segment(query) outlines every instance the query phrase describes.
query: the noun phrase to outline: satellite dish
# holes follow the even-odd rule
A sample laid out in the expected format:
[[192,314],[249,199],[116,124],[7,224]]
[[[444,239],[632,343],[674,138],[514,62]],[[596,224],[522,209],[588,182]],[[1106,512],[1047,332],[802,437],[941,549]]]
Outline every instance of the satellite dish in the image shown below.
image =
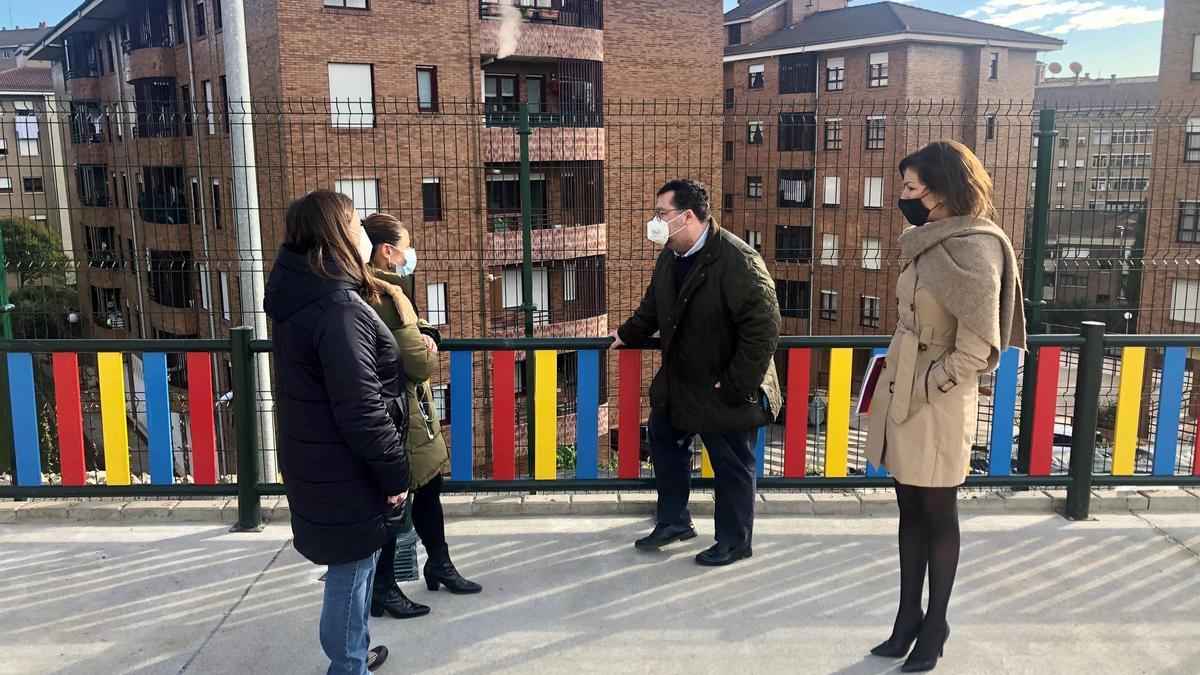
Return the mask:
[[1078,62],[1072,62],[1069,64],[1069,68],[1077,77],[1082,71],[1082,65]]
[[1056,62],[1053,62],[1048,65],[1048,71],[1053,74],[1057,75],[1062,72],[1062,67],[1060,63]]

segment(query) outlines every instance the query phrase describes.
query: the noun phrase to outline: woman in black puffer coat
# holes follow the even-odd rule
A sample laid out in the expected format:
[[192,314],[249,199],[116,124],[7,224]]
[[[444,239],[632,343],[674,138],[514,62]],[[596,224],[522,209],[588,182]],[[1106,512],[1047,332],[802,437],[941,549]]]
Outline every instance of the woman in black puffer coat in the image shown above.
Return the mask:
[[404,444],[408,424],[401,353],[392,335],[368,303],[377,300],[380,287],[366,267],[372,247],[349,197],[320,189],[293,202],[286,215],[286,235],[266,288],[265,307],[273,322],[279,464],[288,498],[296,550],[312,562],[328,566],[320,626],[321,645],[331,662],[329,673],[359,675],[382,664],[388,652],[383,646],[370,648],[367,626],[372,579],[381,546],[393,536],[412,477]]

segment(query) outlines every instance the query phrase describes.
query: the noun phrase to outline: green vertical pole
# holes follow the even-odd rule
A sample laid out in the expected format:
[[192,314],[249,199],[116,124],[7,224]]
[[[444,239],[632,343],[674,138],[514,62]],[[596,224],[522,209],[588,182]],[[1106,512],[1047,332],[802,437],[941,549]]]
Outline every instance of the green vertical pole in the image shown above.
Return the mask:
[[[13,444],[11,417],[11,405],[6,355],[0,355],[0,466],[9,467],[11,476],[16,476],[15,455]],[[13,336],[11,318],[13,307],[9,302],[7,261],[4,250],[3,233],[0,233],[0,334],[4,340],[11,340]]]
[[[1025,244],[1027,273],[1025,289],[1026,320],[1029,334],[1034,335],[1043,332],[1042,313],[1044,305],[1044,281],[1049,209],[1054,149],[1054,140],[1058,133],[1055,129],[1055,111],[1051,107],[1040,110],[1039,128],[1035,135],[1038,139],[1037,160],[1032,221]],[[1022,389],[1022,401],[1017,468],[1019,474],[1027,474],[1030,468],[1031,434],[1036,386],[1037,350],[1030,350],[1025,360]]]
[[1085,520],[1089,517],[1090,496],[1094,466],[1096,429],[1098,420],[1098,401],[1100,393],[1104,354],[1103,344],[1105,324],[1092,321],[1084,321],[1080,332],[1085,340],[1085,345],[1081,352],[1078,369],[1069,470],[1072,482],[1068,485],[1065,516],[1073,520]]
[[232,531],[258,531],[262,528],[260,496],[258,490],[260,463],[259,432],[256,406],[257,396],[255,372],[255,356],[249,348],[255,331],[246,325],[231,329],[232,388],[237,451],[238,519]]
[[[522,294],[524,317],[524,337],[534,337],[534,314],[535,308],[533,294],[531,176],[529,142],[532,131],[529,116],[529,107],[527,102],[520,102],[519,107],[519,123],[518,132],[520,143],[520,189],[523,255],[522,284]],[[528,464],[531,476],[535,465],[535,445],[534,441],[535,419],[534,395],[535,391],[535,361],[532,350],[527,350],[525,363],[527,444]]]

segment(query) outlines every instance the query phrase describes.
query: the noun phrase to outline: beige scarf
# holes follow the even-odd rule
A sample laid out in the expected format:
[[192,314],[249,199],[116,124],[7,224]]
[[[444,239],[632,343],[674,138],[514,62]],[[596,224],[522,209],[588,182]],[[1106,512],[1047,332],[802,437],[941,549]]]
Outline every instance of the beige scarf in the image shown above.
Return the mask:
[[412,325],[418,323],[418,316],[412,303],[399,286],[394,283],[400,277],[395,274],[372,266],[371,270],[375,277],[384,284],[386,293],[393,302],[404,326]]
[[[1026,334],[1019,266],[1009,238],[995,223],[982,217],[963,216],[947,218],[904,230],[899,239],[903,254],[912,261],[920,260],[919,272],[924,286],[964,326],[988,342],[994,350],[990,362],[993,367],[1000,354],[1009,347],[1026,348]],[[997,242],[1002,255],[996,256]]]

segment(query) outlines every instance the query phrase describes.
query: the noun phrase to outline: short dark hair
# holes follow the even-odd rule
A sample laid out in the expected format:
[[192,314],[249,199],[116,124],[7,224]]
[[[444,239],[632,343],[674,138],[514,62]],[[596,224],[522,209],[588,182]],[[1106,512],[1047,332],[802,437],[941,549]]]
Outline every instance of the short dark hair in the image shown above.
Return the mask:
[[908,168],[914,169],[922,183],[945,200],[946,209],[951,216],[979,216],[992,219],[996,213],[992,200],[993,183],[982,162],[967,146],[952,140],[933,141],[905,157],[898,165],[901,177]]
[[672,200],[674,207],[681,210],[691,210],[699,221],[706,221],[710,213],[710,199],[708,189],[698,181],[690,179],[678,179],[667,182],[658,192],[657,197],[669,192],[673,193]]

